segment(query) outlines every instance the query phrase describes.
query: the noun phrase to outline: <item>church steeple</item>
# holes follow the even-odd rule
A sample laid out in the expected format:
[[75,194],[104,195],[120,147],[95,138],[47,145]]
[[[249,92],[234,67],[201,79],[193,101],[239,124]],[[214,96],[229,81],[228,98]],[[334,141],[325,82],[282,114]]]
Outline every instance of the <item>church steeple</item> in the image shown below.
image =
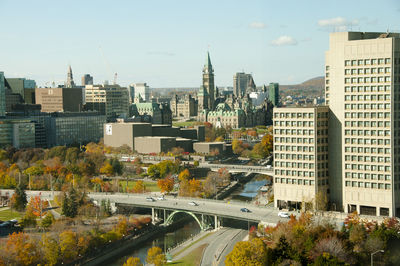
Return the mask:
[[67,78],[66,87],[69,88],[75,87],[75,84],[73,80],[73,77],[71,65],[69,65],[68,69]]

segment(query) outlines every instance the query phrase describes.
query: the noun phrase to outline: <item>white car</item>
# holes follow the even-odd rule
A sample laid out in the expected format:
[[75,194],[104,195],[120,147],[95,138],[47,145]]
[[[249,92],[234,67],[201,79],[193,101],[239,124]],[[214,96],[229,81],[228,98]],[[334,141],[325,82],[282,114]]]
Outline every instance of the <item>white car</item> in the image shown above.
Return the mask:
[[189,205],[194,206],[198,206],[198,204],[196,202],[192,201],[188,203]]
[[155,199],[151,197],[147,197],[146,200],[147,201],[154,202],[155,200]]
[[284,218],[290,218],[290,214],[287,212],[279,212],[278,215],[279,217]]
[[162,201],[166,200],[164,196],[161,196],[157,197],[157,200]]

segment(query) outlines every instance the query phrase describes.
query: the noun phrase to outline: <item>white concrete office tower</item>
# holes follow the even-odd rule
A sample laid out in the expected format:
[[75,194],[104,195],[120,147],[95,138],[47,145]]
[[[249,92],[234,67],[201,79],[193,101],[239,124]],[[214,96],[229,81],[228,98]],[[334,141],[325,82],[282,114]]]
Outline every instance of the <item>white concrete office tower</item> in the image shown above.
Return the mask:
[[356,211],[361,214],[385,216],[400,216],[400,186],[399,182],[400,166],[400,92],[399,83],[400,51],[400,34],[394,33],[339,32],[330,34],[329,51],[326,52],[326,103],[330,108],[329,131],[329,164],[330,186],[330,201],[342,207],[345,212],[351,212]]
[[0,72],[0,117],[5,116],[6,109],[5,88],[5,83],[4,72]]
[[327,203],[329,191],[328,174],[328,107],[324,106],[311,107],[274,108],[274,183],[274,206],[281,208],[289,208],[304,209],[304,207],[311,209],[315,208],[320,209],[324,209],[323,202]]
[[134,87],[134,98],[142,98],[145,102],[149,102],[150,100],[150,90],[149,86],[145,83],[134,83],[130,85]]

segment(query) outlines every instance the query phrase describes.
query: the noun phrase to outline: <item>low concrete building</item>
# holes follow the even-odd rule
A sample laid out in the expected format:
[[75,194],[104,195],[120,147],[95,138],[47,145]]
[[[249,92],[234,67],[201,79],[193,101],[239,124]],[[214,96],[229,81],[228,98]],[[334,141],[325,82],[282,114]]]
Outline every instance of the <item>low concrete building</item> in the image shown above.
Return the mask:
[[132,150],[136,150],[135,143],[135,137],[152,136],[152,125],[149,123],[143,123],[132,122],[128,123],[110,123],[104,124],[104,145],[114,147],[119,147],[124,145],[128,145]]
[[198,142],[193,144],[193,148],[196,153],[207,154],[209,154],[213,152],[215,153],[218,152],[218,154],[224,154],[225,150],[225,143],[223,142]]
[[182,148],[185,152],[189,152],[189,153],[193,152],[193,141],[192,139],[182,138],[176,138],[176,147],[178,147]]
[[155,153],[159,153],[163,152],[165,153],[169,151],[174,147],[176,147],[176,138],[174,137],[159,137],[161,136],[154,137],[150,136],[152,137],[146,136],[148,137],[136,137],[134,138],[134,142],[135,150],[139,153],[144,154]]
[[152,136],[163,136],[176,137],[180,135],[180,128],[176,127],[172,127],[171,125],[167,125],[163,124],[161,125],[153,124],[152,127]]

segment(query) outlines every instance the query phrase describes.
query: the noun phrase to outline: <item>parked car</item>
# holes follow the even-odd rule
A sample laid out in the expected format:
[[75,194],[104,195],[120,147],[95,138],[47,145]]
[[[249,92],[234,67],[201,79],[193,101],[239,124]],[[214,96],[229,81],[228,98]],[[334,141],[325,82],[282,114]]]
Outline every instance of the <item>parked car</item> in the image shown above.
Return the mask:
[[279,212],[278,215],[279,217],[284,218],[290,218],[290,216],[288,212]]
[[240,211],[243,212],[250,213],[251,211],[249,209],[245,208],[241,208]]
[[188,203],[189,205],[194,206],[198,206],[198,204],[196,202],[192,201]]
[[155,199],[151,197],[147,197],[146,200],[147,201],[154,202],[155,200]]

